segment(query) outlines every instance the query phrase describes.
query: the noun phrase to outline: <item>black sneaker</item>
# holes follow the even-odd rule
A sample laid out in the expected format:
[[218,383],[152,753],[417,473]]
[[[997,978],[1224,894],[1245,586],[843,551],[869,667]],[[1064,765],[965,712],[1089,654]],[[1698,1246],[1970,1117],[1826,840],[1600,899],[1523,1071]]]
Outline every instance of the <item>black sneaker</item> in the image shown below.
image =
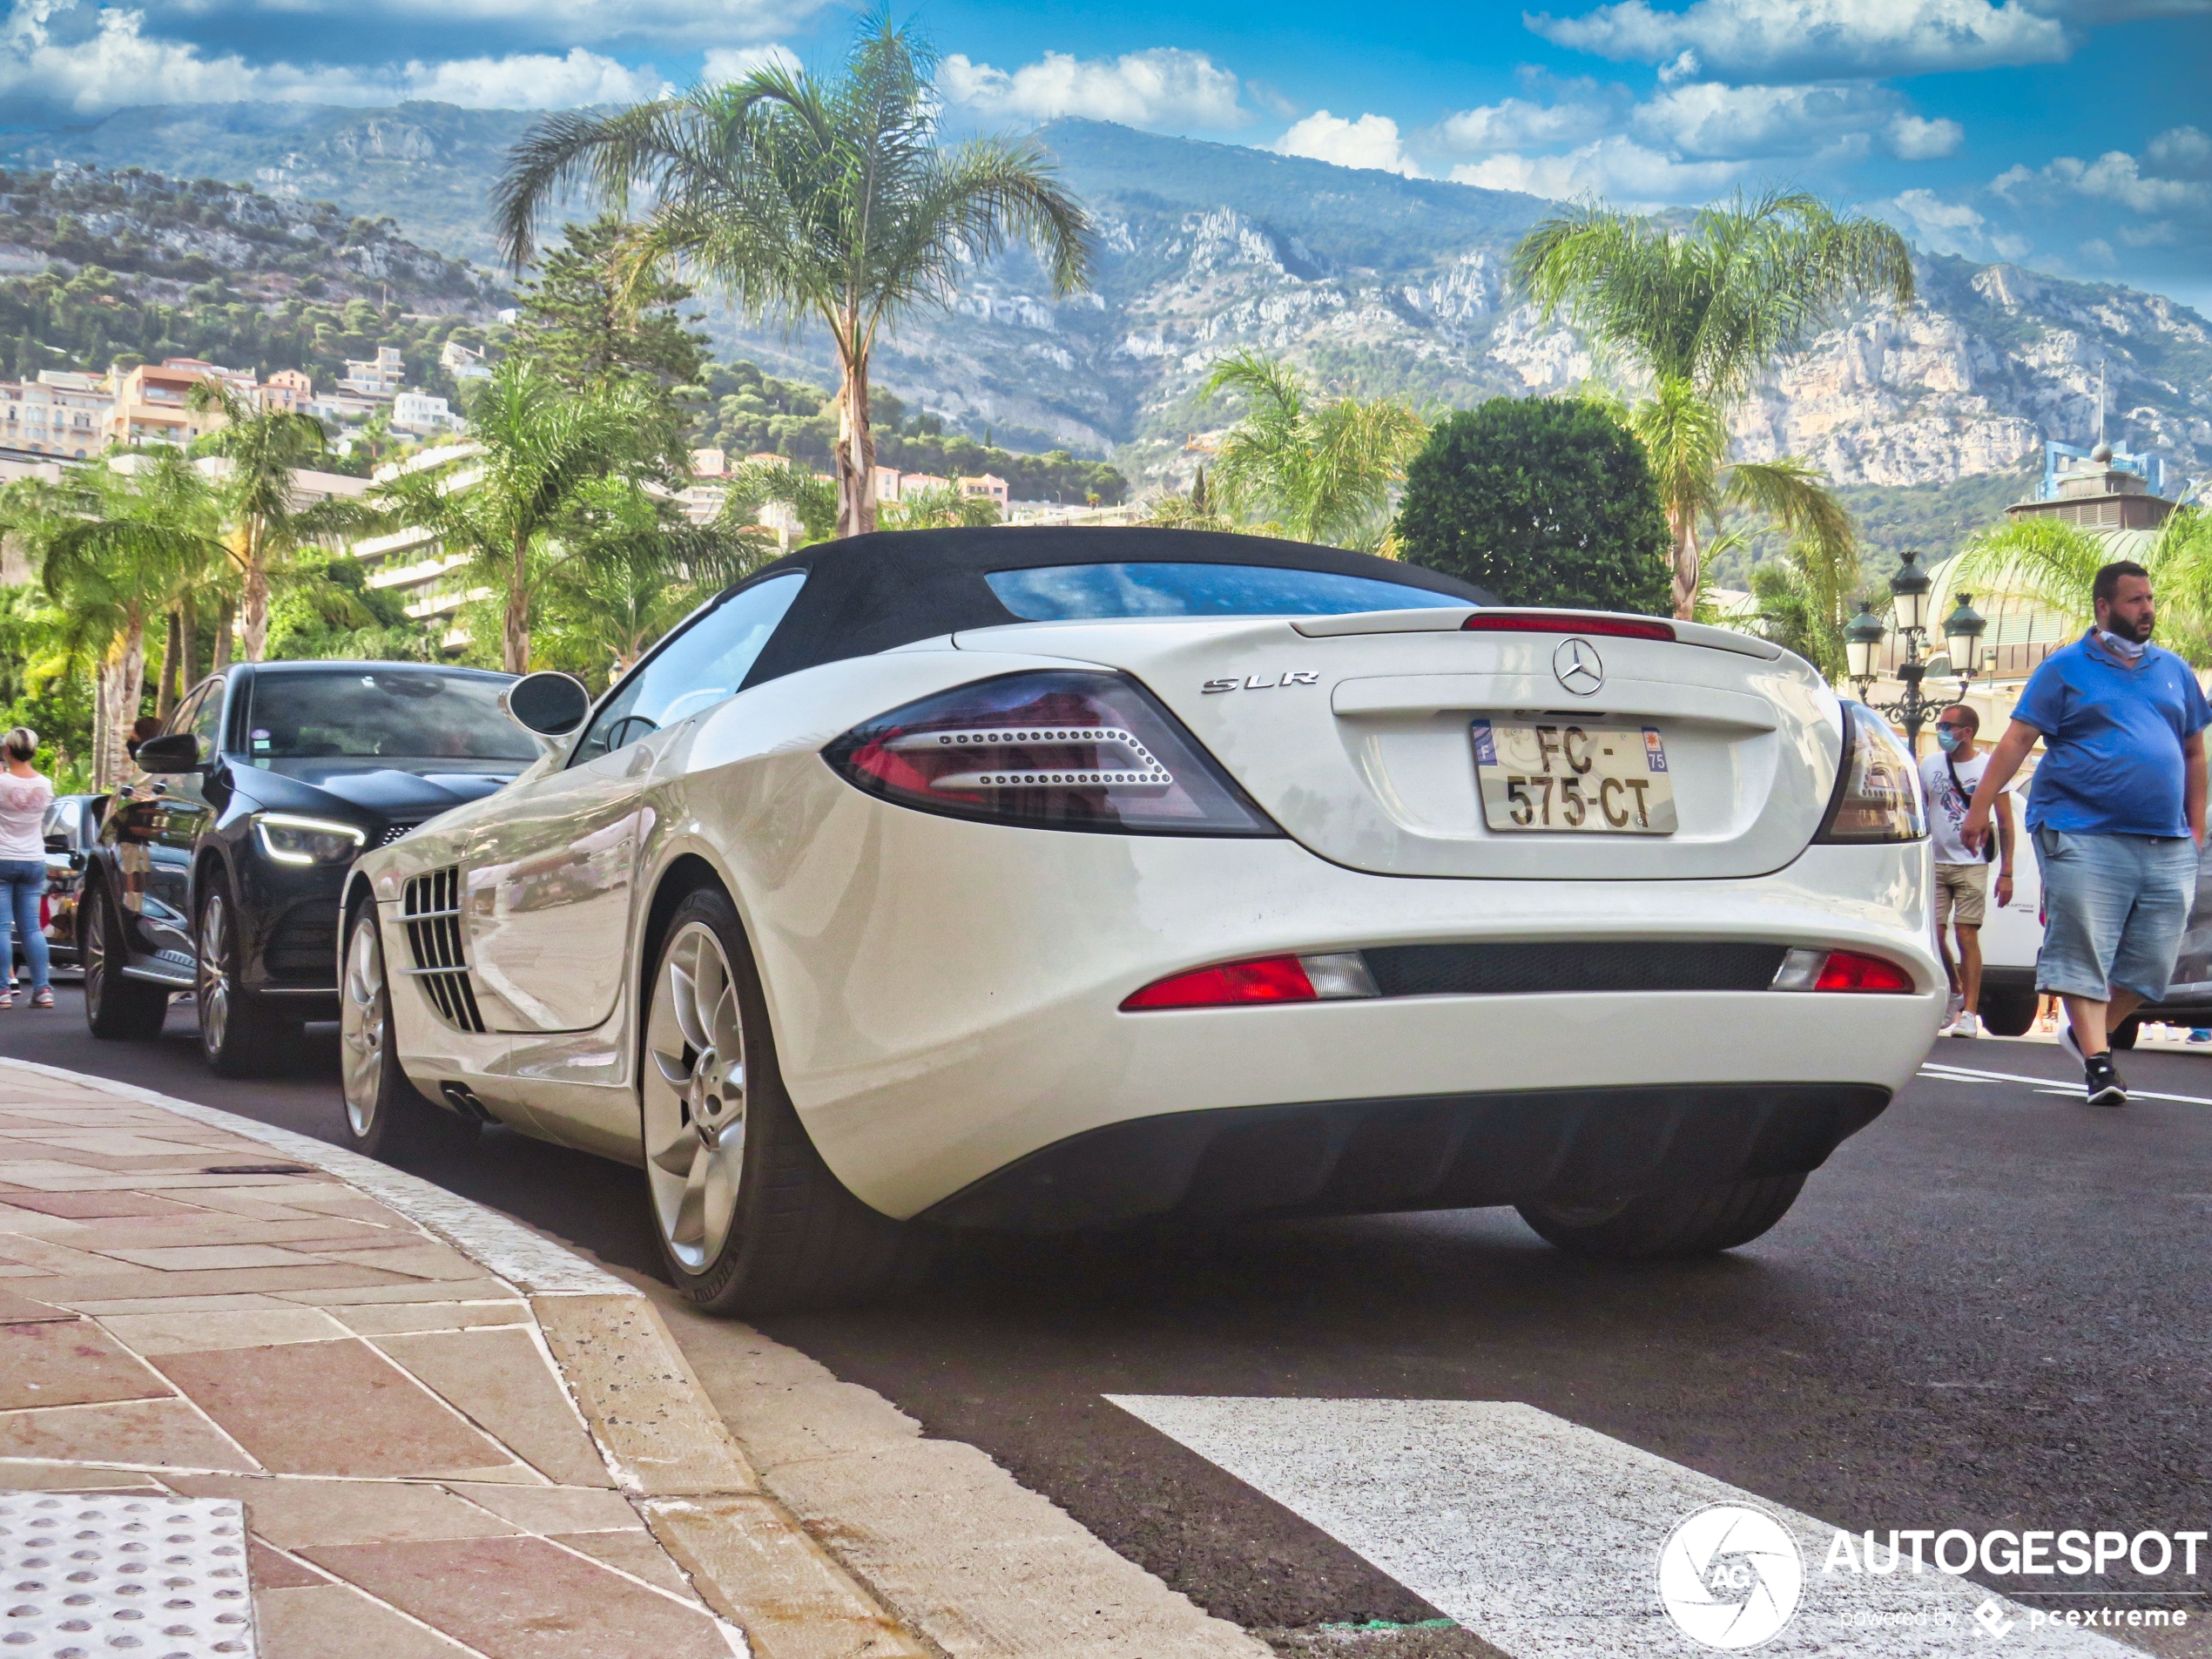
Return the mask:
[[2087,1057],[2084,1062],[2087,1103],[2092,1106],[2118,1108],[2128,1103],[2127,1088],[2113,1063],[2111,1055],[2107,1052]]

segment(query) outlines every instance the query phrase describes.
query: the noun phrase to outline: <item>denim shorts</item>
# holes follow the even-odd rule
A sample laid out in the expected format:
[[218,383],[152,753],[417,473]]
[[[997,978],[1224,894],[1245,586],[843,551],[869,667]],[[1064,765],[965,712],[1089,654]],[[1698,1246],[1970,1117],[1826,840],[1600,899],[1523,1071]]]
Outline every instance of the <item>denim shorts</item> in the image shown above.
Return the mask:
[[2037,963],[2037,990],[2107,1002],[2114,988],[2130,991],[2154,1003],[2165,996],[2195,894],[2200,853],[2192,839],[2060,832],[2046,826],[2033,832],[2046,910],[2045,936]]

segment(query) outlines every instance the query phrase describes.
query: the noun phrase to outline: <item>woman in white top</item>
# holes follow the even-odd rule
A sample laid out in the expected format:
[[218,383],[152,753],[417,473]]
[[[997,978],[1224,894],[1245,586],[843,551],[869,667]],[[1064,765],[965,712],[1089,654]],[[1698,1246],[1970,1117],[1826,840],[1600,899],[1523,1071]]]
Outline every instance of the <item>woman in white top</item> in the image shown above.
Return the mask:
[[40,740],[35,731],[18,725],[0,739],[0,897],[5,897],[0,917],[0,1010],[13,1007],[13,937],[21,938],[32,976],[32,1007],[49,1009],[56,1006],[50,983],[50,956],[40,920],[40,899],[46,884],[44,823],[55,793],[51,780],[32,766]]

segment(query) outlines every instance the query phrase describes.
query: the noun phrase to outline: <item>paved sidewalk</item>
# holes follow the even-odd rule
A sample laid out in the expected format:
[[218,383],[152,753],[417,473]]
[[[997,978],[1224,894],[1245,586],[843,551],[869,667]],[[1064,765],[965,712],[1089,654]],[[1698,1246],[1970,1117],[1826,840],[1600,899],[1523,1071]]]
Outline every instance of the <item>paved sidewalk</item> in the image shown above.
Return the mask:
[[691,1377],[651,1304],[629,1286],[496,1215],[344,1151],[172,1100],[19,1062],[0,1063],[0,1656],[255,1654],[275,1659],[717,1659],[749,1652],[768,1659],[918,1659],[927,1651],[767,1494]]

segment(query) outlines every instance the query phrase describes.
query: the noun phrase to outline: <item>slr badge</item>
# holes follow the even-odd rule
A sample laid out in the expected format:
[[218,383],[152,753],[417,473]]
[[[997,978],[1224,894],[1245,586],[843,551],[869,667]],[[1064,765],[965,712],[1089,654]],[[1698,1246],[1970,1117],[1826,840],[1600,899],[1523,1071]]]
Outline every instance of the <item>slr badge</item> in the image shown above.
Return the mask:
[[1601,689],[1603,683],[1603,666],[1597,651],[1588,639],[1577,636],[1563,641],[1555,651],[1553,664],[1556,679],[1568,691],[1577,696],[1590,696]]

